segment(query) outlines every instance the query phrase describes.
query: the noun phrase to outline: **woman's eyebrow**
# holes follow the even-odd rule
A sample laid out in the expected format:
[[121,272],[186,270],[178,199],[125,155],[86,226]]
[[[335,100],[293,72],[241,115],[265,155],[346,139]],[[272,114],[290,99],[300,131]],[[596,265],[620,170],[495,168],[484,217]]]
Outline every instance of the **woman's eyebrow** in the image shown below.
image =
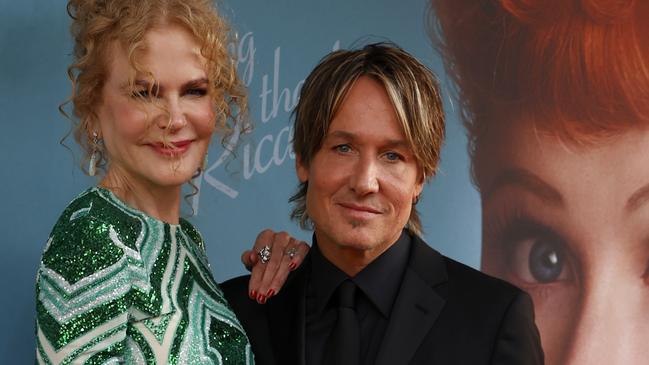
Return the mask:
[[[209,81],[206,77],[203,77],[191,80],[184,83],[181,88],[185,89],[195,87],[203,87],[207,85]],[[147,89],[150,87],[150,81],[143,79],[137,79],[133,81],[133,85]],[[154,80],[152,90],[156,93],[164,91],[164,87],[165,86]],[[127,82],[122,85],[122,89],[128,89],[132,86]]]
[[506,169],[497,175],[493,181],[484,192],[485,200],[488,200],[490,196],[499,190],[507,186],[514,186],[519,187],[527,191],[543,200],[555,205],[563,205],[564,201],[562,196],[557,189],[527,169],[515,167]]
[[186,87],[204,86],[209,83],[209,80],[207,78],[203,77],[203,78],[194,79],[187,82],[183,85]]

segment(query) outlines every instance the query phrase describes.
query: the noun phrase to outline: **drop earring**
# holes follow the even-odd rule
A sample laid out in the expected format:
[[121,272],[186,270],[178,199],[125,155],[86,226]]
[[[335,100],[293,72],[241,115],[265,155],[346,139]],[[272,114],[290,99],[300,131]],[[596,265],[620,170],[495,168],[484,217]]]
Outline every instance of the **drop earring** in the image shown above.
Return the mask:
[[92,141],[92,152],[89,160],[88,173],[89,176],[95,176],[98,162],[101,157],[100,147],[101,140],[98,136],[97,132],[93,132],[92,135],[93,136]]
[[204,157],[203,162],[201,167],[201,171],[203,172],[207,169],[208,165],[208,153],[206,153]]

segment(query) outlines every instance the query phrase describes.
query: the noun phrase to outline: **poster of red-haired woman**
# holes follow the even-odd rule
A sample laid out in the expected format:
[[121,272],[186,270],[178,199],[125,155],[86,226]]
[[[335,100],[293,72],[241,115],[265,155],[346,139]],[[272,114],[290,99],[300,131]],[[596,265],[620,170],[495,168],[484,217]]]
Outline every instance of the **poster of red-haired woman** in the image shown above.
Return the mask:
[[430,29],[456,88],[469,141],[472,176],[481,198],[482,224],[482,270],[527,290],[533,299],[547,365],[570,364],[646,364],[649,360],[649,175],[649,45],[649,2],[628,0],[460,0],[433,0]]

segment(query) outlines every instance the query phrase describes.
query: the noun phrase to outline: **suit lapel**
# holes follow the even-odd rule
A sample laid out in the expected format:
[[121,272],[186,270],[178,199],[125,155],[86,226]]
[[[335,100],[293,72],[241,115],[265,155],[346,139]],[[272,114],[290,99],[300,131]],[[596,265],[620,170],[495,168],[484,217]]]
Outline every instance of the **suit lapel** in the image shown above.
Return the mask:
[[305,303],[307,278],[310,267],[310,260],[308,254],[303,263],[298,270],[291,274],[280,294],[268,301],[268,320],[270,328],[270,335],[277,365],[290,364],[294,364],[305,365]]
[[433,288],[437,284],[444,282],[447,278],[444,262],[442,256],[427,245],[417,237],[413,235],[409,263],[404,276],[400,290],[391,313],[389,323],[377,356],[376,365],[389,365],[397,363],[403,364],[408,363],[435,322],[445,303],[445,299],[438,295]]

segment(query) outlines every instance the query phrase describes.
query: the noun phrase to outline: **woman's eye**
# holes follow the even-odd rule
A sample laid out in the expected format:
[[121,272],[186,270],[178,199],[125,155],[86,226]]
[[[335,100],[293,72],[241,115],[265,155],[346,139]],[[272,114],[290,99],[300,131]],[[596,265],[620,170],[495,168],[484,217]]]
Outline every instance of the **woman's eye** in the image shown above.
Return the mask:
[[203,88],[191,88],[193,89],[188,89],[186,92],[186,94],[196,96],[203,96],[207,95],[207,89]]
[[549,236],[539,235],[529,237],[521,240],[515,244],[514,251],[511,258],[511,265],[514,272],[521,280],[527,283],[548,283],[567,280],[569,273],[564,246],[557,238]]
[[143,89],[141,90],[137,90],[133,91],[132,96],[136,98],[148,98],[149,96],[149,90],[147,89]]

